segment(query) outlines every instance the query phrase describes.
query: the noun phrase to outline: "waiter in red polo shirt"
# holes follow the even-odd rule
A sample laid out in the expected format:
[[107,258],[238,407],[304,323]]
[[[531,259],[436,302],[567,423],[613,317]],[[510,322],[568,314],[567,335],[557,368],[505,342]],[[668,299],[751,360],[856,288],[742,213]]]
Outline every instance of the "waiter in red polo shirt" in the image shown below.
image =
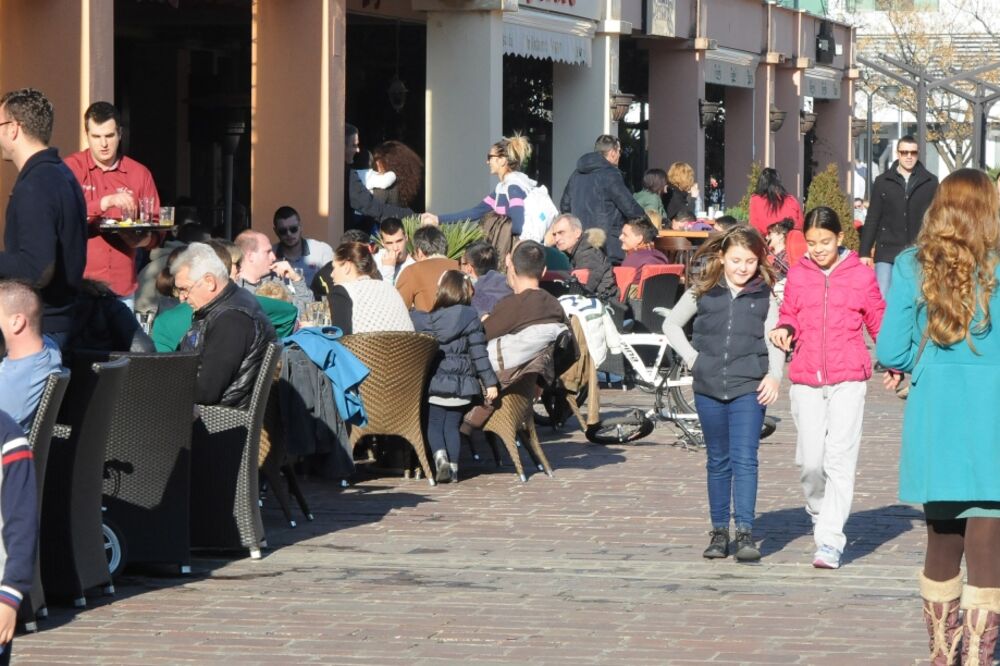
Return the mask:
[[99,227],[103,219],[139,219],[139,201],[146,196],[153,199],[152,211],[158,216],[160,203],[157,191],[150,171],[140,163],[119,153],[121,137],[121,123],[119,111],[109,102],[99,101],[89,106],[84,115],[84,123],[89,148],[71,155],[64,160],[81,185],[87,205],[88,225],[88,239],[85,278],[107,283],[115,294],[132,309],[137,287],[135,257],[137,247],[150,247],[156,244],[157,236],[147,231],[134,230],[110,232],[102,232]]

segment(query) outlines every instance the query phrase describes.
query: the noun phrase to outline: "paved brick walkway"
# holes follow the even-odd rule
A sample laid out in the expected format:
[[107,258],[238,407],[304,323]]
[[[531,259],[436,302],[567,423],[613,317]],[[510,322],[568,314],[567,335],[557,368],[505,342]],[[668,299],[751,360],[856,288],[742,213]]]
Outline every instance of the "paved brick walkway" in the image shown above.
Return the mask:
[[[192,577],[173,578],[131,573],[122,579],[114,602],[96,597],[84,613],[56,608],[40,633],[15,640],[17,663],[128,664],[224,663],[437,664],[486,663],[607,664],[914,664],[925,655],[925,638],[915,584],[924,541],[920,512],[896,500],[896,469],[902,403],[872,383],[845,568],[821,572],[809,566],[813,545],[801,503],[794,460],[794,431],[785,397],[771,412],[782,419],[778,432],[762,446],[757,529],[765,556],[760,566],[702,560],[708,526],[702,454],[672,447],[669,426],[659,427],[647,443],[608,447],[586,444],[579,433],[556,436],[542,428],[556,477],[536,474],[520,485],[509,466],[496,471],[491,463],[464,463],[465,481],[432,488],[425,481],[372,478],[344,491],[316,482],[306,486],[317,519],[296,529],[285,528],[271,502],[265,516],[271,549],[261,561],[196,560]],[[606,391],[605,404],[648,406],[649,395]]]

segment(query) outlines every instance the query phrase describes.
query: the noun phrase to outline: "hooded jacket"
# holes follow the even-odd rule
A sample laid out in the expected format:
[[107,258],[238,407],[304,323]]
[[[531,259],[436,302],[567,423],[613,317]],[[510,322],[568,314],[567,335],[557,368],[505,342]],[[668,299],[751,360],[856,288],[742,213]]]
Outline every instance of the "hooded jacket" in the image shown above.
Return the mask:
[[869,257],[874,246],[876,262],[892,263],[901,251],[914,243],[922,225],[924,215],[934,197],[939,180],[918,161],[911,174],[908,182],[898,173],[898,159],[886,172],[878,176],[873,184],[868,213],[861,231],[860,257]]
[[577,244],[567,253],[569,257],[573,270],[586,269],[589,273],[585,286],[599,298],[606,302],[617,300],[619,295],[618,289],[615,279],[612,265],[603,249],[606,239],[605,232],[600,229],[587,229],[580,238]]
[[613,262],[618,263],[625,257],[619,238],[624,222],[628,219],[644,217],[646,212],[634,198],[619,169],[597,151],[583,155],[578,161],[577,166],[567,183],[559,204],[560,212],[571,213],[580,219],[585,229],[598,228],[605,232],[607,239],[607,255]]
[[885,305],[877,284],[874,271],[860,262],[856,253],[842,249],[842,258],[828,276],[807,256],[789,269],[777,325],[791,327],[796,344],[789,369],[789,378],[794,383],[817,387],[849,381],[866,381],[872,374],[871,356],[865,343],[863,326],[875,340],[879,332]]
[[430,381],[428,392],[430,396],[463,398],[475,402],[482,398],[480,379],[485,387],[499,384],[488,357],[482,324],[475,309],[465,305],[454,305],[429,312],[411,311],[415,331],[432,334],[440,344],[434,373]]

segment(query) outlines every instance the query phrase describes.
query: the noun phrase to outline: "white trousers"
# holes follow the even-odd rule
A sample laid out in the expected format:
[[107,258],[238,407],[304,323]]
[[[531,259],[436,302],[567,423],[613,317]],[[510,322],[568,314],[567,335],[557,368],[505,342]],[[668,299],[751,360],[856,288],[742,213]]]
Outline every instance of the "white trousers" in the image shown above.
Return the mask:
[[790,389],[791,409],[797,429],[796,464],[800,466],[800,478],[806,502],[806,510],[814,521],[814,536],[817,547],[827,544],[842,552],[846,544],[843,528],[850,514],[861,435],[867,383],[851,381],[817,388],[795,383]]

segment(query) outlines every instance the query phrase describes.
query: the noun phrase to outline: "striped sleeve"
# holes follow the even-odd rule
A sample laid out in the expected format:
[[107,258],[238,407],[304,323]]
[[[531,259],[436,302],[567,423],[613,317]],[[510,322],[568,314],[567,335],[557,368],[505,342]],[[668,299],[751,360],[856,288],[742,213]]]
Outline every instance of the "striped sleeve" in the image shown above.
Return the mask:
[[26,439],[17,426],[6,414],[1,413],[5,418],[0,418],[0,432],[6,435],[0,454],[2,466],[2,480],[0,484],[0,515],[3,527],[0,531],[5,557],[0,585],[0,601],[14,608],[18,608],[23,597],[30,589],[33,579],[33,569],[38,531],[36,485],[34,464],[31,450]]
[[510,185],[507,190],[506,215],[511,218],[511,230],[513,235],[520,236],[523,229],[524,219],[524,201],[527,195],[525,191],[518,185]]

